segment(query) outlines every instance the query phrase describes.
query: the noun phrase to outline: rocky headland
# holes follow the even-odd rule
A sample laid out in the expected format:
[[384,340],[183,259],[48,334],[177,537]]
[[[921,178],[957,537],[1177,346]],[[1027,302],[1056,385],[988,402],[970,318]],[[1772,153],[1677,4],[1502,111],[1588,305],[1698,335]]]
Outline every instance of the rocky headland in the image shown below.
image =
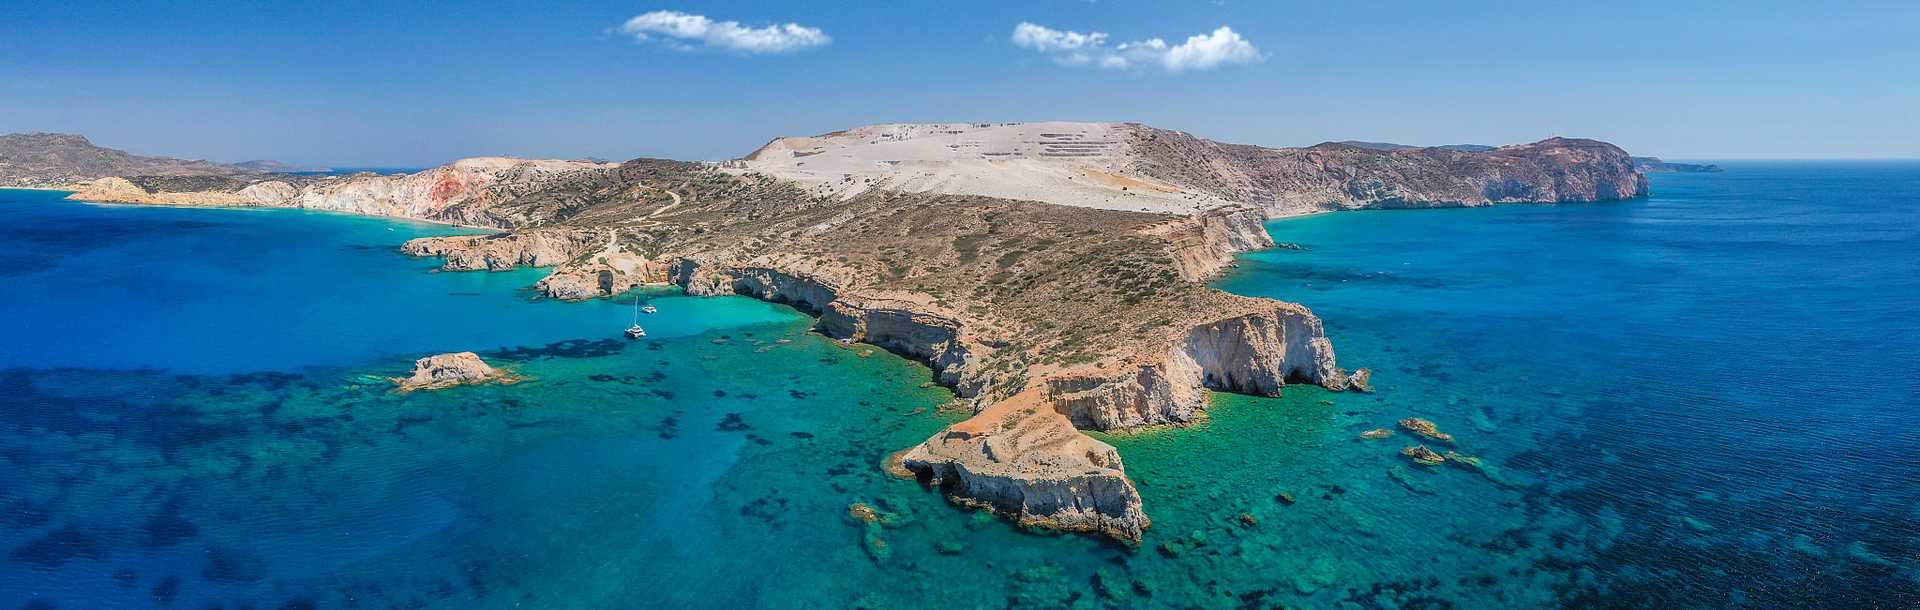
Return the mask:
[[[981,124],[963,130],[950,125],[878,126],[812,138],[780,139],[741,161],[711,164],[642,159],[621,163],[473,158],[411,175],[91,180],[75,198],[118,197],[333,210],[495,228],[493,234],[415,239],[402,248],[411,255],[443,257],[450,272],[551,267],[538,290],[561,300],[608,297],[646,283],[673,283],[693,295],[744,295],[791,305],[818,318],[818,331],[837,340],[868,343],[924,362],[975,414],[891,461],[964,505],[990,510],[1026,524],[1137,539],[1150,522],[1115,450],[1079,432],[1190,423],[1205,414],[1208,390],[1271,396],[1293,383],[1364,391],[1367,374],[1340,368],[1320,320],[1303,305],[1223,293],[1205,285],[1241,252],[1275,246],[1261,223],[1269,217],[1329,209],[1618,199],[1645,193],[1645,181],[1620,149],[1594,141],[1557,139],[1481,152],[1441,149],[1381,151],[1343,145],[1279,150],[1219,144],[1182,134],[1123,124]],[[962,150],[973,159],[897,159],[893,165],[872,164],[868,148],[904,140],[927,158]],[[839,171],[831,159],[886,170],[880,175]]]

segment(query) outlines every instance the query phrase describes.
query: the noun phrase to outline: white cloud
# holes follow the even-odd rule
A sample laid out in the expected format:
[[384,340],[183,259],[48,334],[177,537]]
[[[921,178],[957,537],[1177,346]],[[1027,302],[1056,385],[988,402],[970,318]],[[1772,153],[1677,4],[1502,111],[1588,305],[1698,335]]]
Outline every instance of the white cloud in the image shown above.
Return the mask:
[[1179,45],[1170,45],[1158,37],[1108,46],[1108,34],[1100,32],[1085,33],[1057,30],[1023,21],[1014,28],[1012,41],[1016,46],[1033,50],[1049,56],[1062,65],[1077,66],[1091,65],[1107,69],[1128,69],[1145,66],[1158,67],[1168,72],[1211,69],[1228,64],[1259,63],[1265,58],[1256,47],[1230,28],[1223,26],[1210,33],[1191,36]]
[[629,19],[617,29],[639,41],[658,40],[675,49],[686,50],[701,46],[745,53],[784,53],[829,44],[832,38],[818,28],[789,23],[752,28],[735,21],[715,21],[705,16],[665,10],[646,13]]

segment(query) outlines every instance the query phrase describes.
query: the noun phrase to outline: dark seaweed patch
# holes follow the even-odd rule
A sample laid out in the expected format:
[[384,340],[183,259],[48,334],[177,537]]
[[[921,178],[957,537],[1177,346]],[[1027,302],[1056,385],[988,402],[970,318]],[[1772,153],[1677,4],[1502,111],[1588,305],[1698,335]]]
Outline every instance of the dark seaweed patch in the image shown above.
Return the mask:
[[727,413],[724,418],[716,427],[716,431],[728,432],[743,431],[752,429],[752,427],[745,422],[739,413]]
[[9,555],[15,561],[45,568],[58,567],[75,558],[98,559],[105,555],[99,542],[94,536],[72,525],[68,525],[13,550]]
[[169,575],[154,586],[150,591],[150,596],[157,602],[164,605],[170,604],[178,597],[180,586],[179,576]]
[[51,520],[52,513],[50,508],[44,505],[35,504],[24,499],[17,499],[7,504],[4,508],[0,508],[0,522],[12,527],[23,529],[35,527],[46,523]]
[[544,358],[585,358],[609,356],[620,352],[628,343],[618,339],[602,339],[596,340],[576,339],[557,342],[535,347],[524,346],[499,349],[481,354],[484,358],[523,361]]
[[162,510],[150,517],[137,528],[145,540],[145,544],[150,548],[156,548],[174,545],[181,541],[195,537],[199,532],[198,527],[180,515],[178,502],[168,502]]
[[263,578],[265,569],[264,563],[258,558],[236,549],[217,547],[209,547],[207,553],[207,562],[202,571],[202,577],[210,581],[232,583],[255,582]]
[[763,496],[742,507],[739,511],[741,515],[757,519],[775,528],[783,528],[786,524],[784,517],[787,513],[788,500],[783,497],[773,496]]

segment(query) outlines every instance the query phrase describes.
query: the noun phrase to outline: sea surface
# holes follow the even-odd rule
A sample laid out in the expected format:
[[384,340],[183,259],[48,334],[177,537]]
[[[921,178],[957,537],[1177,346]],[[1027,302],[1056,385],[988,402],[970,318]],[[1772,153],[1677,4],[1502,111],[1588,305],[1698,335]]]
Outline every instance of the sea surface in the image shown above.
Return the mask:
[[[1249,253],[1218,288],[1305,303],[1324,319],[1344,366],[1374,369],[1373,395],[1291,387],[1278,399],[1215,394],[1208,421],[1189,428],[1096,436],[1117,446],[1154,522],[1140,547],[1035,531],[955,508],[916,483],[885,476],[881,461],[962,417],[923,366],[865,346],[843,347],[811,333],[799,312],[739,297],[690,298],[665,290],[582,304],[532,298],[539,271],[446,273],[396,250],[407,238],[458,232],[448,227],[298,211],[127,207],[61,202],[57,193],[0,189],[0,608],[1225,607],[1426,608],[1557,607],[1920,608],[1920,163],[1723,163],[1725,174],[1655,174],[1652,198],[1618,203],[1330,214],[1269,223],[1274,238],[1309,248]],[[424,354],[468,349],[527,378],[526,382],[399,394],[386,382]],[[1431,419],[1456,440],[1427,445],[1481,458],[1481,468],[1416,466],[1398,454],[1414,437],[1358,438],[1409,415]],[[620,339],[636,298],[656,305],[644,342]],[[875,508],[883,522],[868,524],[848,514],[856,502]]]

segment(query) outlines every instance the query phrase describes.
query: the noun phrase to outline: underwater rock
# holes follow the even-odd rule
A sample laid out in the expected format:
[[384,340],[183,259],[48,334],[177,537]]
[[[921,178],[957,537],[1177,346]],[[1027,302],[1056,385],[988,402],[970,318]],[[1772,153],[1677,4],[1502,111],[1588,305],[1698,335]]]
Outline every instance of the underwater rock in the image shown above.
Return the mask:
[[1113,569],[1104,567],[1096,569],[1092,579],[1092,584],[1097,595],[1117,603],[1123,603],[1129,601],[1132,596],[1132,582]]
[[1400,453],[1416,463],[1425,466],[1436,466],[1445,462],[1445,458],[1441,455],[1422,445],[1404,447]]
[[1443,456],[1447,463],[1477,471],[1483,470],[1483,460],[1478,457],[1466,455],[1453,451],[1447,451]]
[[1428,420],[1410,417],[1397,421],[1398,426],[1412,433],[1430,439],[1450,443],[1454,443],[1454,438],[1449,434],[1439,431],[1434,423]]
[[1400,466],[1391,466],[1388,470],[1388,476],[1410,491],[1420,495],[1432,495],[1436,493],[1435,488],[1427,482],[1416,479],[1412,473]]
[[202,571],[202,576],[206,581],[232,583],[248,583],[260,581],[265,575],[265,564],[261,559],[238,549],[219,547],[210,547],[207,551],[207,561]]
[[1377,428],[1361,433],[1359,436],[1364,439],[1377,439],[1391,437],[1394,433],[1391,429]]
[[885,518],[877,511],[872,507],[864,503],[857,502],[850,505],[847,510],[848,516],[857,521],[868,524],[878,524],[884,522]]
[[1241,512],[1237,518],[1240,523],[1247,526],[1257,525],[1258,521],[1256,516],[1247,512]]
[[1873,551],[1862,541],[1855,541],[1846,546],[1847,557],[1855,561],[1871,565],[1886,567],[1897,567],[1897,564]]
[[1285,505],[1291,505],[1295,504],[1296,500],[1295,496],[1293,494],[1285,492],[1280,492],[1275,496],[1275,500]]
[[863,548],[876,563],[883,563],[892,557],[892,550],[890,544],[876,534],[868,533],[863,538]]
[[429,390],[496,381],[509,382],[518,380],[511,375],[489,365],[473,352],[458,352],[435,355],[416,360],[411,377],[389,379],[398,385],[397,391]]

